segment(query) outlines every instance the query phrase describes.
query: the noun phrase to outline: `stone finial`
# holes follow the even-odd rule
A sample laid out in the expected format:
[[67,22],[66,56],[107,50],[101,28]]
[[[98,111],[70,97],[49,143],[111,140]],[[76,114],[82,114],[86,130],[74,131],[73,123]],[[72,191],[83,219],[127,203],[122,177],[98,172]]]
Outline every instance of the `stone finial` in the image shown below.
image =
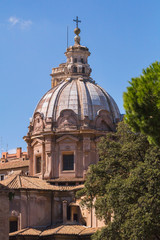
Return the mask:
[[76,28],[75,27],[74,32],[76,35],[74,38],[75,42],[75,45],[80,45],[80,35],[79,37],[80,29],[78,28]]
[[75,45],[80,45],[80,38],[79,33],[80,35],[80,29],[78,27],[78,23],[81,22],[78,18],[78,17],[77,15],[76,19],[72,20],[76,22],[76,28],[74,29],[74,33],[77,35],[74,37],[75,43]]

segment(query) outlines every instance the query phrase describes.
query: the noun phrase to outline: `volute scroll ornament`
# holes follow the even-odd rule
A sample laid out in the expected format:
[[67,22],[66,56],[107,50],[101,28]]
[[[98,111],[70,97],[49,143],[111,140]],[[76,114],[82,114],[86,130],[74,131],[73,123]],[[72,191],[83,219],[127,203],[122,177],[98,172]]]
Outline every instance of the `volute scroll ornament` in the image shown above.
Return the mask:
[[99,110],[97,114],[98,115],[95,121],[95,126],[97,130],[106,131],[114,131],[115,126],[114,128],[114,126],[110,112],[109,112],[106,110],[102,110],[104,109],[100,110]]
[[33,126],[33,130],[34,132],[38,132],[43,131],[44,127],[44,125],[43,114],[38,112],[37,111],[34,115]]
[[62,110],[60,114],[60,116],[57,121],[58,129],[62,130],[67,129],[77,129],[78,125],[78,122],[76,114],[72,111],[74,110],[67,109],[66,110]]

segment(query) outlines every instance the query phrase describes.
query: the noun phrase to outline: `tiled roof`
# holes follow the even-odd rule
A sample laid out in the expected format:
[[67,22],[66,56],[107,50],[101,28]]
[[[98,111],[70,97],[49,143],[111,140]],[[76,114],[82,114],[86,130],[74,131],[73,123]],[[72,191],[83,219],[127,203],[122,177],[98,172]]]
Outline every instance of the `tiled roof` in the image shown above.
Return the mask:
[[11,169],[13,169],[25,167],[29,167],[29,160],[14,160],[4,163],[0,163],[0,170]]
[[81,178],[67,177],[60,177],[62,178],[57,178],[49,180],[47,181],[50,182],[81,182],[85,181],[85,178]]
[[3,185],[4,185],[11,189],[26,189],[43,190],[60,191],[68,191],[77,190],[83,188],[84,185],[74,186],[57,186],[51,185],[45,180],[40,179],[40,178],[28,176],[23,175],[19,174],[20,175],[12,175],[4,180],[2,181]]
[[40,230],[35,229],[31,228],[25,228],[27,229],[22,229],[18,231],[10,233],[9,236],[18,236],[16,235],[22,236],[20,235],[25,236],[23,235],[30,236],[28,235],[33,236],[39,236],[40,235],[42,231]]
[[97,230],[99,228],[92,228],[80,225],[68,225],[70,224],[66,225],[55,226],[51,228],[44,230],[29,228],[17,231],[17,232],[10,233],[10,236],[21,236],[19,235],[26,236],[28,235],[33,236],[37,236],[41,237],[58,235],[74,235],[81,236],[90,235],[94,234]]

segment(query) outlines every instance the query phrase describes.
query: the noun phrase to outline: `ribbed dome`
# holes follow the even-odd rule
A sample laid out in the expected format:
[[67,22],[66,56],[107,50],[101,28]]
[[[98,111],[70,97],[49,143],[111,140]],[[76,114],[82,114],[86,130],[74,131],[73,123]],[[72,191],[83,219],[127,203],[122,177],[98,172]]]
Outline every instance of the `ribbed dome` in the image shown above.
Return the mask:
[[79,120],[83,120],[87,115],[90,120],[95,120],[98,114],[99,110],[107,110],[112,118],[113,124],[118,119],[120,119],[120,113],[118,108],[115,102],[111,96],[103,89],[92,81],[88,80],[84,81],[80,80],[72,80],[68,81],[62,81],[56,86],[47,92],[42,98],[38,104],[34,113],[38,112],[42,114],[44,118],[52,118],[54,123],[56,122],[62,110],[68,109],[73,110]]
[[61,63],[58,67],[52,68],[51,77],[51,88],[40,100],[34,112],[33,117],[30,121],[28,134],[24,138],[28,145],[28,154],[30,158],[30,175],[37,175],[42,178],[55,180],[53,179],[71,179],[72,183],[74,178],[76,183],[84,181],[88,167],[92,164],[96,164],[99,160],[99,157],[97,147],[100,137],[104,136],[108,133],[116,130],[117,123],[122,119],[118,108],[112,97],[91,78],[91,74],[92,70],[88,62],[88,58],[90,55],[89,49],[87,47],[80,45],[80,29],[75,29],[75,44],[67,48],[65,54],[66,58],[67,58],[65,63]]

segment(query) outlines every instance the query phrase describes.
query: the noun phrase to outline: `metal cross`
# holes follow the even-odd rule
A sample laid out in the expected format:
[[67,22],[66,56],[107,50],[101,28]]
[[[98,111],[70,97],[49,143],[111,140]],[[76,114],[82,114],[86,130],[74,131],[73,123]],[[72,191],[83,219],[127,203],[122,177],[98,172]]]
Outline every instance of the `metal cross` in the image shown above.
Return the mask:
[[73,21],[77,22],[76,23],[76,27],[78,28],[78,23],[80,23],[82,21],[78,19],[78,15],[75,20],[74,18]]

